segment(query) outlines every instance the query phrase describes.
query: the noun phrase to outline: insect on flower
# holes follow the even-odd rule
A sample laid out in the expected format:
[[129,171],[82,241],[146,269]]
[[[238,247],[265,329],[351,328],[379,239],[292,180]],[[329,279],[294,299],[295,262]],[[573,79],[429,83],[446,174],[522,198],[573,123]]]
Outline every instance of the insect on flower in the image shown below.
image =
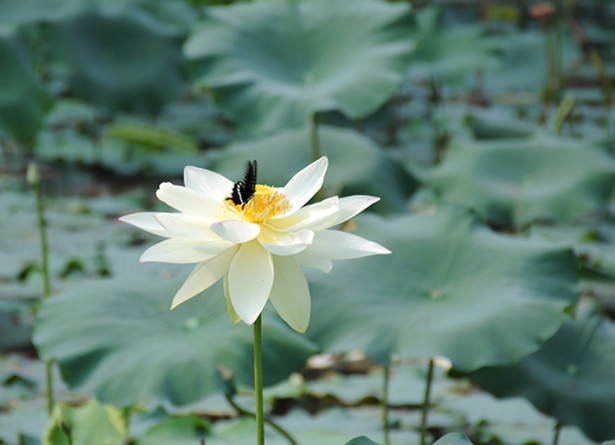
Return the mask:
[[255,159],[254,161],[248,162],[243,180],[238,181],[233,184],[232,192],[230,196],[226,198],[227,201],[231,201],[236,205],[242,205],[242,210],[254,195],[256,189],[257,167],[257,163]]

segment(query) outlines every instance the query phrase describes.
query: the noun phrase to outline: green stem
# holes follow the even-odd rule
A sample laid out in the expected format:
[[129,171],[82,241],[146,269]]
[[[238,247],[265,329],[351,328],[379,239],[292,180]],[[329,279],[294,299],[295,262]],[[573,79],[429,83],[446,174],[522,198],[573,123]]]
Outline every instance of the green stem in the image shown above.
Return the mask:
[[257,430],[257,445],[264,445],[264,420],[263,397],[263,384],[262,361],[262,320],[260,314],[254,324],[254,373],[255,395],[255,405],[256,409],[255,413]]
[[383,368],[383,385],[382,406],[384,441],[384,445],[390,445],[389,429],[388,402],[389,383],[390,377],[390,365],[385,365]]
[[555,425],[554,428],[554,433],[552,445],[558,445],[560,432],[561,430],[561,422],[558,420]]
[[[46,221],[44,215],[44,208],[42,198],[42,194],[40,186],[40,180],[38,177],[38,172],[35,172],[35,178],[31,184],[34,190],[35,194],[37,208],[39,228],[41,243],[41,251],[43,283],[43,298],[48,298],[51,292],[50,287],[48,260],[48,252],[46,232]],[[53,410],[54,404],[53,376],[52,373],[52,361],[50,360],[45,362],[46,375],[47,403],[48,413],[51,414]],[[37,167],[31,167],[35,169]]]
[[37,208],[39,227],[41,242],[42,273],[43,275],[43,295],[46,299],[50,294],[50,286],[48,262],[48,253],[46,231],[46,221],[44,215],[44,209],[42,199],[42,194],[40,188],[40,183],[36,182],[33,186],[35,193]]
[[320,146],[318,134],[318,124],[317,113],[313,113],[310,124],[311,148],[312,161],[318,160],[321,156],[320,150]]
[[[268,416],[264,416],[264,421],[273,428],[286,438],[291,445],[298,445],[298,442],[293,438],[291,434],[280,425]],[[257,415],[255,413],[247,410],[238,405],[232,398],[230,395],[226,394],[225,397],[227,401],[239,414],[247,416],[255,417]]]
[[426,436],[427,430],[427,417],[429,409],[430,401],[430,395],[433,376],[434,361],[431,358],[429,361],[427,377],[426,385],[422,410],[420,429],[420,444],[425,445]]

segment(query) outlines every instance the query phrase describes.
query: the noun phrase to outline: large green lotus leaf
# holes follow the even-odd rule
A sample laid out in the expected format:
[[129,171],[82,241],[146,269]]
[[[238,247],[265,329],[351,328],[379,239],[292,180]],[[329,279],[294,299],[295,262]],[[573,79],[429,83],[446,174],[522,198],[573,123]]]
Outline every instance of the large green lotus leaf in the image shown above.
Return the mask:
[[76,95],[94,104],[112,109],[127,109],[142,112],[156,112],[165,104],[179,96],[184,88],[183,60],[179,43],[167,29],[147,15],[132,9],[98,9],[90,8],[50,24],[45,35],[55,62],[52,66],[54,74],[66,78]]
[[613,372],[615,368],[615,324],[598,313],[591,304],[584,304],[580,309],[575,320],[570,319],[566,320],[560,331],[537,352],[511,367],[497,367],[481,369],[469,375],[485,389],[499,397],[523,396],[532,402],[537,408],[567,424],[577,425],[590,439],[598,441],[607,440],[615,437],[615,376]]
[[497,225],[522,227],[536,220],[545,220],[559,222],[572,221],[605,208],[615,185],[615,160],[603,152],[573,139],[542,135],[529,139],[514,139],[485,142],[466,142],[449,150],[442,165],[433,171],[429,181],[445,201],[475,209],[483,216]]
[[402,79],[415,45],[412,36],[412,20],[409,6],[402,2],[394,4],[371,0],[311,0],[303,1],[280,0],[265,2],[244,3],[222,8],[210,8],[201,28],[185,43],[184,52],[188,58],[197,60],[206,86],[213,89],[222,109],[231,116],[240,128],[249,132],[262,133],[284,128],[305,126],[314,112],[339,110],[352,119],[361,118],[373,112],[388,99]]
[[499,66],[499,60],[493,49],[493,43],[481,37],[487,32],[484,26],[474,24],[449,26],[441,23],[441,9],[433,7],[428,7],[417,12],[416,19],[417,26],[416,37],[419,43],[413,62],[410,68],[410,74],[412,78],[429,79],[435,78],[453,84],[467,85],[474,81],[477,73],[492,70]]
[[30,140],[42,126],[43,116],[51,104],[49,96],[39,84],[34,73],[27,47],[19,37],[8,31],[0,29],[0,90],[0,135],[4,134],[18,140]]
[[561,326],[566,308],[576,300],[577,271],[575,258],[571,250],[541,241],[518,239],[493,233],[466,210],[454,207],[437,209],[434,214],[419,214],[386,219],[371,214],[355,219],[358,229],[357,234],[380,243],[394,251],[391,255],[370,257],[335,264],[330,274],[310,274],[313,305],[313,316],[307,334],[325,349],[335,352],[362,349],[379,362],[387,362],[393,352],[404,358],[446,356],[460,369],[472,370],[488,364],[513,363],[533,352]]
[[[123,406],[135,403],[144,398],[162,399],[178,406],[192,403],[220,390],[219,366],[232,370],[239,382],[251,385],[253,380],[252,351],[252,328],[241,323],[234,325],[229,317],[221,285],[216,285],[173,311],[169,311],[171,298],[182,283],[177,280],[149,276],[145,279],[86,281],[45,301],[38,314],[33,340],[44,360],[54,358],[58,361],[63,378],[74,390],[93,393],[101,400]],[[315,352],[313,345],[289,328],[275,316],[266,316],[263,325],[264,347],[263,353],[265,385],[276,383],[301,368],[309,355]]]
[[[323,126],[318,130],[322,154],[329,158],[329,168],[324,181],[324,189],[327,194],[349,195],[354,194],[367,194],[381,197],[381,201],[374,206],[374,210],[387,213],[404,211],[406,207],[405,199],[415,190],[416,181],[394,160],[365,137],[352,131]],[[211,155],[209,168],[237,181],[242,177],[247,160],[257,159],[258,163],[258,182],[281,187],[296,173],[311,162],[310,137],[307,130],[292,130],[280,134],[246,142],[239,142]]]

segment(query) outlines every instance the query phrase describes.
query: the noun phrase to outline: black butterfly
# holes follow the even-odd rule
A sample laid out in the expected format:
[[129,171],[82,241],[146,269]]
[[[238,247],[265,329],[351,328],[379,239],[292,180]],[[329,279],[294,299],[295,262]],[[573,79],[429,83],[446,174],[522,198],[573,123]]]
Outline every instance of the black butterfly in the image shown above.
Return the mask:
[[242,210],[254,195],[257,175],[257,163],[255,159],[254,161],[248,162],[243,180],[235,182],[233,186],[231,195],[225,199],[232,201],[236,205],[242,205]]

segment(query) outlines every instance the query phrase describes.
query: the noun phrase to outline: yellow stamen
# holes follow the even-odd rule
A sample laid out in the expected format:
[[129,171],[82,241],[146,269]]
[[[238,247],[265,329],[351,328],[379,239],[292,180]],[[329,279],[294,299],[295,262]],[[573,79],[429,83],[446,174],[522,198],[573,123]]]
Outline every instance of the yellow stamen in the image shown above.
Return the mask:
[[287,212],[291,207],[289,200],[281,191],[270,186],[257,184],[255,187],[255,192],[252,198],[244,205],[241,204],[237,205],[230,200],[225,200],[228,207],[234,209],[240,215],[240,219],[250,222],[257,223],[261,223],[267,219]]

